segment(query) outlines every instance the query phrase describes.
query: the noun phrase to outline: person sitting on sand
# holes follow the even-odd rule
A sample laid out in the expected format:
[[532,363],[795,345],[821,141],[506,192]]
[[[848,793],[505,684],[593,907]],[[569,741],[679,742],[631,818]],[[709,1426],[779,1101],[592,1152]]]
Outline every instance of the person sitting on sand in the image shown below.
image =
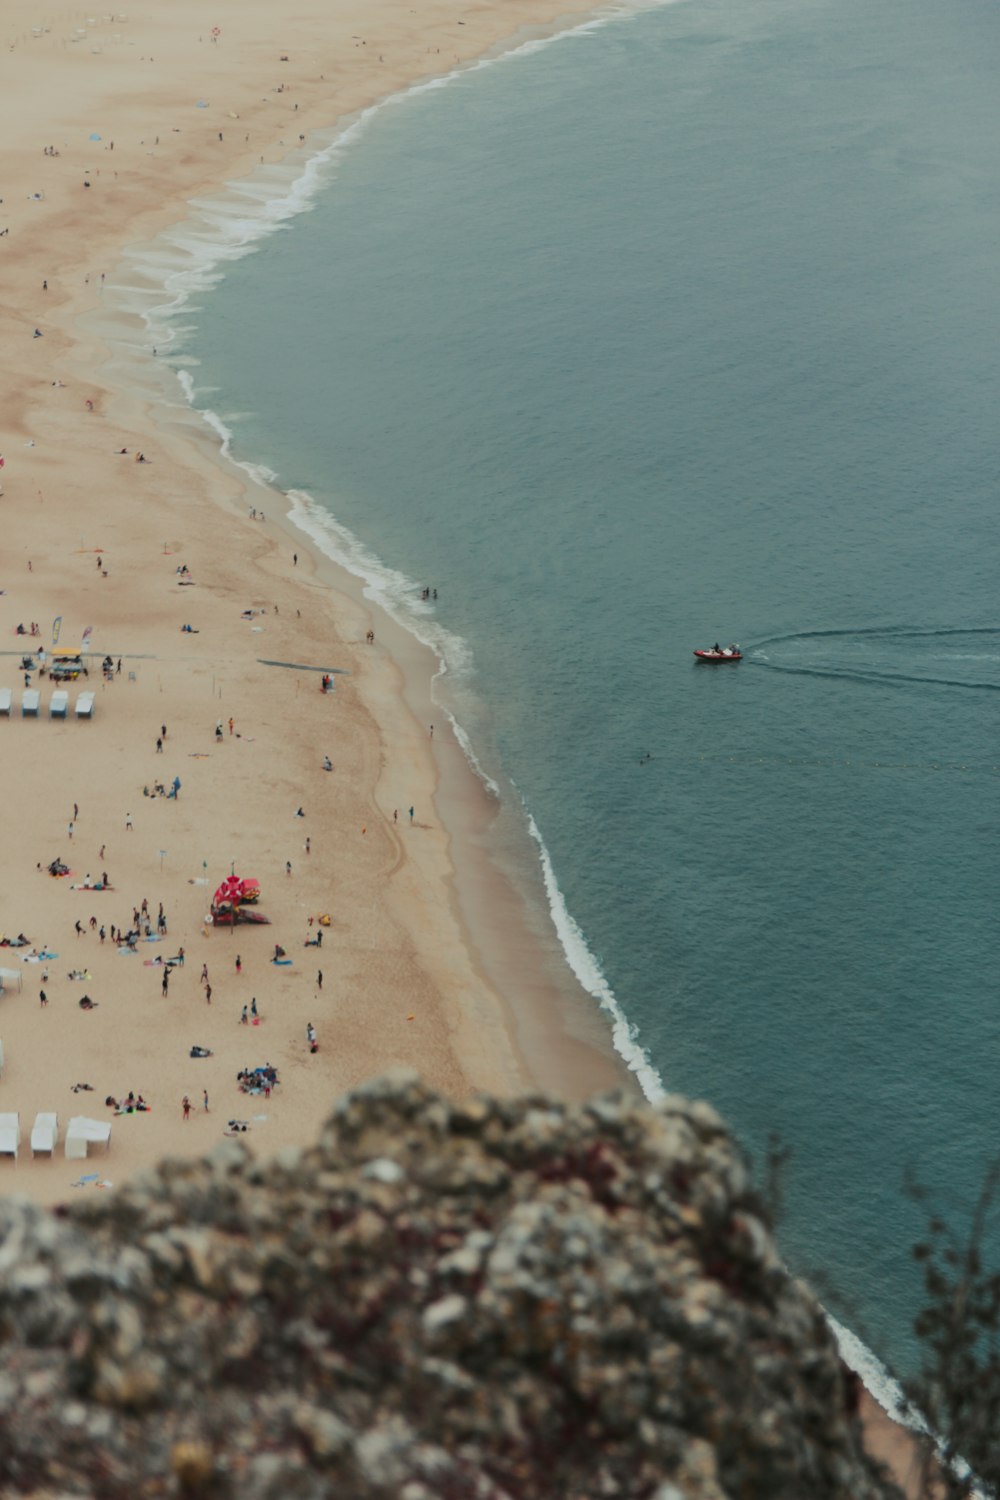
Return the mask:
[[91,1010],[97,1007],[97,1002],[93,1002],[91,998],[85,995],[78,1002],[79,1008],[86,1010]]
[[323,760],[322,767],[325,771],[333,771],[333,765],[329,756],[325,756]]

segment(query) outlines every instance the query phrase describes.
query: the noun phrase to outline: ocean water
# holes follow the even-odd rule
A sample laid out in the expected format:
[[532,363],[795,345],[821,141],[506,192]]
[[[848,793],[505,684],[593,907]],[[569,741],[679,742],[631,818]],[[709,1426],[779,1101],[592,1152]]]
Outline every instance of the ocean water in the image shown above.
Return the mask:
[[[239,460],[268,467],[313,531],[367,576],[372,592],[439,648],[448,669],[440,690],[488,775],[542,844],[521,838],[522,858],[547,860],[570,959],[627,1020],[646,1083],[709,1098],[759,1159],[773,1131],[791,1148],[781,1235],[790,1264],[816,1279],[829,1308],[885,1360],[908,1370],[919,1283],[908,1252],[924,1221],[902,1188],[909,1171],[960,1219],[998,1147],[997,836],[1000,807],[998,541],[1000,314],[995,258],[1000,236],[1000,10],[988,0],[693,0],[612,16],[373,110],[319,160],[212,205],[168,247],[173,321],[150,324]],[[739,666],[698,666],[691,650],[719,639],[743,644]]]

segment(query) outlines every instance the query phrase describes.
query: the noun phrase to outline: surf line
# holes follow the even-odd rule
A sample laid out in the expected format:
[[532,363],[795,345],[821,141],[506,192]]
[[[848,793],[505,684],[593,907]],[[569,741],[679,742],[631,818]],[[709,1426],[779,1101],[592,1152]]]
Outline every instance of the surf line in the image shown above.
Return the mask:
[[966,682],[954,679],[898,673],[865,672],[852,669],[824,668],[820,667],[783,665],[764,658],[756,658],[752,655],[748,658],[749,664],[777,672],[839,680],[854,681],[882,686],[931,685],[975,691],[1000,691],[1000,684],[980,681]]

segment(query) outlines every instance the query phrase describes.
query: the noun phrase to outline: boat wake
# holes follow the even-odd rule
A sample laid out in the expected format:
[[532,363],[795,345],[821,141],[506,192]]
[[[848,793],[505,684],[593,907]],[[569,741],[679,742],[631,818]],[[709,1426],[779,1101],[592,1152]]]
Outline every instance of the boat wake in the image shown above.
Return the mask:
[[745,661],[771,671],[814,677],[843,679],[889,687],[928,686],[979,692],[1000,691],[1000,627],[962,628],[873,627],[859,630],[822,630],[769,637],[743,649]]

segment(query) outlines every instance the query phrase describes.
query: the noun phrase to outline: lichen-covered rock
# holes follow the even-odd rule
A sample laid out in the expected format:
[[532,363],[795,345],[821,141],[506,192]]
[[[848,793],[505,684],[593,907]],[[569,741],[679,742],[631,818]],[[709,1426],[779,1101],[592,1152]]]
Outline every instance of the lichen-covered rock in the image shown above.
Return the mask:
[[0,1493],[140,1499],[155,1496],[390,1500],[881,1500],[890,1493],[864,1460],[834,1346],[815,1300],[785,1273],[750,1188],[746,1163],[712,1109],[671,1096],[655,1109],[613,1094],[576,1107],[543,1098],[446,1102],[410,1075],[392,1074],[340,1100],[317,1146],[263,1164],[229,1141],[198,1163],[169,1162],[115,1195],[72,1204],[57,1217],[26,1205],[0,1202]]

